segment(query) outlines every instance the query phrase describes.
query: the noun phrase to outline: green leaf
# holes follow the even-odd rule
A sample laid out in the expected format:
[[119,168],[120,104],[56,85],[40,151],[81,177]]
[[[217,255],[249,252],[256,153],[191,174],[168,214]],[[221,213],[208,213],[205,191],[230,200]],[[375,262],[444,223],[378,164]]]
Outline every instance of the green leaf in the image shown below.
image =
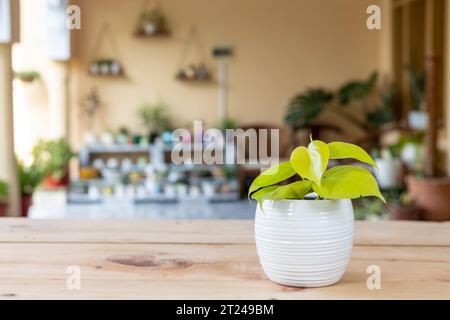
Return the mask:
[[322,183],[320,186],[316,185],[313,185],[313,189],[320,197],[330,199],[353,199],[368,196],[376,196],[384,202],[386,202],[380,191],[376,180],[372,174],[367,170],[361,167],[348,165],[344,165],[342,166],[337,166],[326,171],[322,179]]
[[251,198],[257,201],[262,210],[262,205],[264,201],[264,200],[268,199],[268,198],[270,195],[271,194],[281,186],[269,186],[271,187],[266,187],[255,192],[251,195]]
[[308,146],[308,148],[303,147],[299,147],[295,149],[292,153],[290,158],[291,164],[294,169],[301,177],[312,181],[318,185],[320,185],[322,176],[326,169],[328,164],[329,156],[329,150],[327,144],[323,142],[318,140],[313,140]]
[[366,151],[360,147],[356,145],[348,143],[340,142],[333,142],[328,144],[330,155],[330,159],[337,159],[352,158],[357,160],[371,165],[377,168],[377,166],[374,161]]
[[378,74],[374,71],[367,80],[363,80],[361,81],[357,80],[348,82],[340,88],[338,93],[339,101],[342,106],[346,106],[355,101],[360,101],[368,98],[371,93],[375,87],[378,78]]
[[309,89],[304,92],[293,97],[289,103],[287,113],[284,120],[286,124],[295,129],[303,128],[307,127],[313,123],[326,106],[333,98],[333,92],[320,88],[315,88],[313,89]]
[[312,181],[302,180],[301,181],[297,181],[287,185],[276,186],[272,186],[261,189],[256,192],[251,197],[259,202],[257,203],[262,207],[262,203],[266,200],[272,200],[295,199],[303,199],[305,195],[306,195],[312,191]]
[[268,169],[263,172],[254,180],[249,189],[249,195],[261,188],[273,185],[283,181],[295,175],[295,172],[291,165],[292,164],[288,161],[279,164]]

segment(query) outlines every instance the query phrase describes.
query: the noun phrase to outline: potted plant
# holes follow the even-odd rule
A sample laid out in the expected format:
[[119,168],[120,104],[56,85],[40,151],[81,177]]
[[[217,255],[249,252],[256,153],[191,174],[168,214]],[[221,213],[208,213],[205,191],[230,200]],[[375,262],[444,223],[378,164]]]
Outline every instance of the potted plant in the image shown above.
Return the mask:
[[153,36],[156,35],[167,35],[168,33],[166,19],[160,9],[156,8],[154,8],[143,11],[139,18],[137,32],[136,30],[137,35]]
[[397,143],[400,155],[402,161],[406,166],[408,170],[418,175],[423,175],[423,164],[424,154],[423,150],[424,138],[424,131],[416,131],[411,133],[402,135],[398,143]]
[[[334,91],[323,88],[311,88],[301,93],[296,95],[290,100],[284,122],[295,132],[306,129],[311,130],[311,135],[320,135],[320,129],[338,131],[338,128],[333,125],[322,123],[318,120],[320,115],[327,110],[331,111],[335,114],[345,119],[349,123],[358,128],[364,133],[364,137],[360,141],[366,143],[368,148],[378,147],[382,129],[393,121],[393,115],[392,108],[394,101],[394,89],[392,85],[388,85],[382,88],[378,101],[371,104],[373,94],[375,90],[378,79],[378,75],[374,72],[365,80],[355,80],[344,83],[341,87]],[[355,103],[365,116],[361,117],[355,116],[355,112],[348,108]]]
[[130,130],[125,126],[121,126],[116,137],[116,140],[119,145],[126,145],[130,143],[131,142],[130,139],[131,135],[130,134]]
[[378,198],[365,197],[363,198],[357,199],[353,201],[354,212],[355,220],[359,220],[376,221],[384,220],[388,215],[387,209],[384,203],[378,200]]
[[[291,153],[290,161],[284,162],[265,171],[255,179],[249,190],[249,196],[258,201],[255,222],[255,235],[258,254],[265,273],[272,281],[286,285],[304,287],[317,287],[330,285],[339,281],[343,275],[349,260],[353,244],[354,215],[351,199],[368,196],[374,196],[385,201],[379,189],[375,178],[369,171],[359,166],[339,165],[327,170],[329,159],[352,158],[370,165],[376,166],[371,157],[361,148],[355,145],[339,142],[325,143],[315,139],[307,147],[298,147]],[[279,183],[297,177],[298,181],[283,185]]]
[[15,72],[14,75],[16,79],[18,79],[23,82],[30,83],[36,80],[39,80],[40,78],[40,74],[39,72],[34,70],[29,70],[31,71],[25,71]]
[[9,196],[8,184],[4,181],[0,180],[0,217],[5,216],[6,216],[6,214],[8,206],[8,194]]
[[58,188],[67,186],[69,182],[69,171],[68,166],[69,162],[74,155],[69,144],[62,138],[59,139],[46,141],[41,140],[33,147],[32,154],[35,162],[46,174],[44,186],[48,188]]
[[416,205],[416,203],[412,200],[407,192],[403,192],[399,197],[388,204],[388,208],[391,215],[391,220],[421,220],[424,214],[424,210]]
[[409,80],[412,103],[412,110],[408,114],[408,124],[410,128],[417,130],[426,130],[428,120],[426,111],[425,90],[425,72],[421,71],[415,73],[409,66],[406,70],[407,79]]
[[32,197],[35,190],[40,185],[47,175],[47,171],[34,161],[30,165],[25,165],[22,161],[18,161],[18,173],[19,181],[21,196],[21,204],[22,216],[25,217],[28,215],[28,211],[32,203]]
[[443,172],[440,168],[437,144],[438,138],[438,122],[439,118],[438,111],[438,90],[437,85],[439,80],[437,72],[439,61],[436,56],[430,55],[426,61],[426,77],[427,81],[426,86],[426,103],[428,114],[428,121],[424,149],[424,174],[422,177],[418,176],[408,176],[406,181],[407,185],[408,193],[413,201],[420,207],[424,209],[424,219],[431,221],[446,221],[450,220],[450,180]]
[[138,109],[138,115],[140,118],[142,124],[148,132],[149,142],[153,143],[155,139],[163,132],[171,129],[171,122],[169,116],[167,112],[167,106],[163,101],[159,101],[153,104],[145,104],[141,105]]
[[394,153],[394,149],[387,148],[383,148],[380,152],[374,152],[378,155],[375,157],[375,162],[379,170],[375,171],[375,175],[377,179],[379,186],[383,189],[389,189],[393,188],[398,187],[402,184],[402,164],[398,154]]

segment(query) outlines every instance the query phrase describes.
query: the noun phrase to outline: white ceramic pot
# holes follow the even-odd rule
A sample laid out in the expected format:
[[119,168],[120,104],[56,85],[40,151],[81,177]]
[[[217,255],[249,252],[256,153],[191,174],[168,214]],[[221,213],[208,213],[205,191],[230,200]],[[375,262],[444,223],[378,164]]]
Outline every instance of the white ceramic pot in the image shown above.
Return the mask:
[[354,222],[353,208],[350,199],[342,200],[282,200],[276,201],[266,200],[263,205],[264,213],[258,205],[256,212],[255,223],[255,236],[257,250],[261,264],[266,275],[271,280],[280,284],[299,287],[318,287],[331,285],[339,281],[343,275],[349,261],[353,244]]
[[428,115],[426,112],[422,111],[410,111],[408,114],[408,124],[412,129],[421,130],[426,130],[428,125]]
[[401,163],[400,159],[394,158],[389,159],[375,159],[375,162],[378,168],[374,173],[380,187],[386,189],[397,187],[401,184]]

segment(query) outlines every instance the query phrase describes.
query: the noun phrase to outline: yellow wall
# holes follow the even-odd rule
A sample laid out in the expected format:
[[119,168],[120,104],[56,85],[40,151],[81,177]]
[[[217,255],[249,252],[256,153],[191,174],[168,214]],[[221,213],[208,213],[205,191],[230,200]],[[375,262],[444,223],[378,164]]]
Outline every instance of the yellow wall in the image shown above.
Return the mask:
[[43,36],[43,0],[21,0],[20,13],[20,43],[15,43],[13,47],[13,70],[20,71],[39,70],[43,81],[36,81],[32,83],[24,83],[19,80],[15,79],[13,83],[14,111],[14,125],[15,151],[19,158],[25,158],[33,146],[39,138],[48,138],[48,93],[47,79],[49,76],[49,66],[50,64],[42,50]]
[[[218,116],[216,85],[194,85],[177,82],[174,77],[183,42],[191,26],[195,26],[201,36],[208,60],[207,64],[216,70],[214,61],[210,56],[210,49],[216,44],[232,44],[236,53],[230,65],[230,99],[229,116],[243,123],[264,122],[281,123],[288,99],[297,92],[312,86],[324,86],[335,87],[348,79],[365,77],[380,66],[381,31],[371,31],[366,28],[366,9],[369,4],[377,4],[381,1],[349,0],[180,0],[167,0],[159,1],[172,29],[172,37],[165,39],[136,39],[133,35],[135,24],[143,4],[141,0],[78,0],[73,2],[82,8],[82,29],[73,32],[74,58],[71,64],[71,138],[80,143],[85,124],[80,111],[80,102],[93,86],[98,88],[105,105],[98,118],[97,130],[109,128],[114,129],[123,124],[137,129],[136,107],[143,102],[151,102],[160,97],[169,104],[171,113],[178,124],[183,125],[195,119],[202,119],[211,125],[215,124]],[[123,80],[91,78],[87,74],[88,65],[93,58],[93,50],[99,30],[104,22],[108,23],[118,47],[117,56],[125,67],[127,78]],[[107,56],[115,53],[109,42],[105,40],[102,52]]]

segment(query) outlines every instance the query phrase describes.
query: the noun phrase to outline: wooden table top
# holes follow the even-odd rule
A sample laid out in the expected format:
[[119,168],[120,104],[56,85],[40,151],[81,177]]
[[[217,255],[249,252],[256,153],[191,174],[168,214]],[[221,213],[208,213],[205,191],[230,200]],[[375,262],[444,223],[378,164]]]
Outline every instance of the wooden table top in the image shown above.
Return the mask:
[[[82,220],[51,220],[0,219],[0,298],[7,299],[235,299],[450,299],[450,223],[400,222],[357,222],[354,247],[350,264],[341,282],[333,286],[321,288],[295,288],[278,285],[266,279],[259,264],[253,237],[253,221],[243,220],[152,221]],[[79,266],[81,271],[81,290],[69,290],[66,285],[67,268],[72,265]],[[371,264],[381,267],[381,289],[369,290],[366,285],[368,268]]]

